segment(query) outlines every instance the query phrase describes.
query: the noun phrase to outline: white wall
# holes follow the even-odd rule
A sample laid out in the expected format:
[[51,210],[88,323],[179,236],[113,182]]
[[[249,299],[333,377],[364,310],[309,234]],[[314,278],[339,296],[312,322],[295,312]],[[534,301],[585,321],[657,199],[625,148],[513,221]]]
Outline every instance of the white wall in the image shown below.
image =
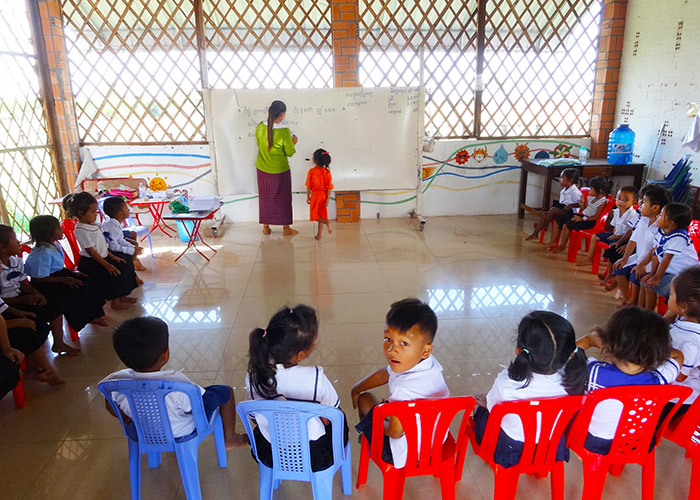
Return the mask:
[[[656,144],[659,131],[666,122],[665,130],[651,169],[649,178],[662,178],[679,158],[688,153],[693,155],[696,168],[700,167],[698,154],[681,146],[681,140],[692,121],[686,117],[689,102],[700,102],[700,67],[698,63],[698,50],[700,46],[700,0],[633,0],[628,3],[619,88],[616,105],[616,124],[627,122],[636,133],[635,148],[635,158],[649,164]],[[694,177],[696,182],[700,182],[700,174],[696,171]]]

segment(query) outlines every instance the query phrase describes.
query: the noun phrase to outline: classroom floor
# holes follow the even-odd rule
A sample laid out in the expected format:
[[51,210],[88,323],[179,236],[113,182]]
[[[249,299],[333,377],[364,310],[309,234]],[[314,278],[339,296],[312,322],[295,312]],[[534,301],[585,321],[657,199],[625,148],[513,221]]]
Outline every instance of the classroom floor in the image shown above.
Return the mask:
[[[313,238],[315,225],[307,221],[294,224],[301,234],[293,238],[283,238],[278,231],[264,238],[258,224],[228,224],[224,236],[211,241],[220,251],[209,263],[194,252],[173,263],[182,244],[164,237],[154,238],[157,259],[143,258],[150,272],[140,273],[147,283],[136,293],[141,303],[127,312],[107,312],[113,325],[136,314],[155,314],[170,324],[171,369],[181,369],[198,384],[224,383],[235,387],[236,400],[243,400],[249,330],[266,325],[271,314],[283,305],[310,304],[318,310],[321,325],[317,347],[308,363],[321,365],[337,389],[352,426],[358,421],[349,399],[351,385],[370,371],[385,365],[382,350],[383,318],[391,302],[412,295],[428,301],[440,318],[434,351],[453,395],[486,393],[497,373],[512,360],[516,325],[527,311],[546,308],[568,318],[581,336],[597,323],[603,323],[615,309],[613,295],[600,290],[588,268],[575,268],[561,256],[542,251],[541,246],[522,239],[534,220],[530,215],[522,222],[514,216],[429,217],[424,233],[412,219],[370,219],[357,224],[335,225],[335,232],[318,243]],[[68,384],[56,390],[34,381],[26,381],[27,406],[18,411],[9,395],[0,402],[0,499],[129,499],[128,447],[117,420],[108,415],[96,385],[105,375],[123,367],[111,347],[109,327],[89,327],[81,333],[82,356],[53,358],[53,362]],[[211,438],[200,446],[200,474],[204,499],[258,499],[258,471],[248,449],[228,451],[228,469],[218,469]],[[657,452],[656,499],[687,499],[691,468],[680,448],[664,440]],[[185,499],[174,455],[166,454],[159,469],[150,470],[143,464],[142,495],[144,499]],[[493,498],[493,472],[469,450],[463,478],[457,485],[457,498],[473,500]],[[640,499],[641,477],[639,466],[628,466],[620,477],[608,477],[603,499]],[[440,498],[439,481],[431,477],[408,479],[405,499]],[[550,499],[549,481],[527,476],[520,480],[519,499]],[[582,476],[580,461],[574,455],[566,468],[566,499],[581,498]],[[380,471],[371,463],[367,485],[353,492],[353,498],[381,499],[382,483]],[[312,498],[308,483],[283,482],[274,499]],[[359,448],[352,430],[353,482],[356,478]],[[333,498],[344,498],[336,475]]]

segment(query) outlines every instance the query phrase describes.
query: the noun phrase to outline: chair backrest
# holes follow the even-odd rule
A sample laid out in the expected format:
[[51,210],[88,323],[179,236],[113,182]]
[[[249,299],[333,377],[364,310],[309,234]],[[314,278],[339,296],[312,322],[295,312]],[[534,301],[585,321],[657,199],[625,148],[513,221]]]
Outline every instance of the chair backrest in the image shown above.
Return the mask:
[[679,160],[673,167],[669,173],[665,176],[665,180],[673,183],[681,176],[683,172],[687,167],[688,162],[690,158],[689,153]]
[[691,238],[695,247],[696,253],[700,253],[700,220],[693,219],[688,227],[688,231]]
[[483,457],[493,457],[501,428],[501,420],[508,414],[518,415],[522,423],[524,434],[524,446],[519,465],[521,472],[537,471],[555,463],[557,449],[560,441],[569,424],[580,409],[585,396],[581,395],[532,400],[510,401],[497,404],[490,411],[488,421],[480,447],[479,455]]
[[118,415],[126,434],[126,427],[118,406],[111,396],[112,393],[120,393],[126,398],[131,412],[131,418],[135,425],[141,453],[150,452],[174,451],[174,439],[164,397],[173,392],[182,392],[189,398],[196,431],[197,435],[209,433],[211,428],[205,414],[199,387],[192,383],[166,380],[115,380],[101,383],[97,386]]
[[700,398],[697,398],[683,416],[670,423],[666,432],[665,437],[671,440],[677,444],[684,447],[689,450],[692,449],[696,452],[700,449]]
[[74,233],[77,222],[75,219],[64,219],[59,223],[62,229],[65,237],[68,242],[72,254],[72,258],[68,258],[68,253],[64,252],[65,258],[64,263],[68,269],[76,270],[80,256],[80,249]]
[[[582,448],[589,430],[591,418],[597,405],[605,400],[616,400],[623,404],[622,411],[607,459],[612,462],[625,463],[633,463],[641,461],[648,455],[652,439],[658,444],[670,419],[693,390],[688,387],[669,384],[665,385],[645,385],[623,386],[594,390],[587,395],[582,408],[575,420],[574,425],[569,435],[569,444],[573,447]],[[660,423],[662,412],[665,405],[675,398],[680,400]]]
[[[392,402],[378,405],[373,410],[372,436],[383,436],[385,419],[391,416],[398,418],[403,428],[407,444],[407,454],[405,466],[402,470],[406,476],[412,476],[432,474],[437,472],[443,459],[443,446],[450,427],[457,414],[463,411],[460,427],[460,436],[462,436],[475,402],[473,397],[460,396],[447,398]],[[383,439],[372,439],[370,451],[370,456],[377,464],[384,463],[382,457]],[[421,418],[418,426],[417,414]]]
[[257,400],[237,403],[236,408],[250,437],[253,452],[257,458],[257,450],[253,436],[251,419],[262,415],[269,424],[272,453],[274,479],[288,479],[310,481],[312,476],[308,431],[308,421],[319,416],[328,419],[332,425],[332,436],[334,464],[342,464],[344,457],[344,444],[343,434],[345,417],[341,410],[316,403],[284,401]]
[[604,230],[606,222],[612,210],[615,206],[616,200],[608,196],[608,202],[604,207],[599,218],[597,220],[595,226],[591,229],[585,231],[585,232],[595,234]]

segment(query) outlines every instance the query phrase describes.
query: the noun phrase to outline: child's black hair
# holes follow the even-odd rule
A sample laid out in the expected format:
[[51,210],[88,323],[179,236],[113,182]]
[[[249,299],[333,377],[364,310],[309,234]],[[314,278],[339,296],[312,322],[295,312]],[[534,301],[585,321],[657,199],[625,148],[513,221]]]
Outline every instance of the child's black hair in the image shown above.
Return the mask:
[[327,150],[320,148],[313,152],[313,160],[316,165],[321,167],[328,168],[331,162],[331,157]]
[[14,229],[10,225],[0,224],[0,245],[9,245],[11,238],[15,233]]
[[593,177],[589,182],[589,186],[593,188],[600,194],[606,196],[610,194],[613,186],[613,182],[609,178],[603,177]]
[[628,186],[624,186],[619,189],[620,192],[625,192],[630,194],[633,196],[634,200],[638,200],[639,198],[639,191],[636,187],[629,185]]
[[566,168],[561,172],[561,176],[568,178],[572,183],[573,184],[577,184],[579,180],[580,175],[578,169],[574,168]]
[[286,105],[283,101],[275,100],[271,104],[268,110],[267,128],[268,148],[269,151],[272,147],[273,142],[274,122],[281,114],[286,112]]
[[114,218],[119,211],[126,205],[124,198],[117,196],[110,196],[104,200],[102,208],[103,212],[110,218]]
[[587,359],[584,350],[577,348],[574,328],[569,321],[557,314],[547,311],[532,311],[521,320],[518,326],[517,346],[521,351],[509,366],[508,375],[512,380],[525,382],[523,387],[527,387],[531,381],[533,373],[549,375],[556,373],[563,368],[562,379],[563,386],[569,395],[584,394],[588,381]]
[[168,348],[169,333],[167,324],[160,319],[152,316],[144,316],[127,320],[120,324],[114,331],[112,337],[113,346],[120,360],[128,367],[137,371],[141,371],[149,369],[155,365]]
[[690,207],[687,205],[679,203],[670,203],[664,207],[666,218],[674,223],[677,229],[687,230],[692,220],[692,215]]
[[392,304],[386,316],[386,326],[398,329],[401,332],[405,332],[411,329],[416,324],[422,333],[428,336],[431,342],[434,340],[437,329],[438,323],[437,317],[432,309],[424,302],[416,298],[406,298]]
[[32,240],[34,241],[36,245],[48,245],[52,243],[57,230],[60,226],[60,222],[56,217],[49,215],[38,215],[30,220],[29,225],[29,229]]
[[685,305],[687,309],[686,315],[700,321],[700,264],[686,269],[679,273],[673,278],[672,285],[675,292],[676,303]]
[[292,308],[286,307],[281,309],[273,316],[265,329],[257,328],[250,333],[249,340],[249,362],[248,367],[249,381],[251,388],[261,396],[268,399],[276,397],[276,364],[286,365],[295,355],[302,351],[306,351],[311,348],[318,333],[318,322],[315,310],[311,307],[306,305],[298,305]]
[[671,339],[668,325],[662,316],[652,311],[635,306],[628,306],[617,311],[612,315],[604,328],[598,328],[597,332],[600,337],[604,350],[619,361],[632,363],[638,365],[645,371],[652,371],[669,359],[671,351]]
[[671,198],[667,190],[660,187],[651,185],[652,186],[646,186],[643,189],[643,197],[648,198],[650,205],[658,205],[660,210],[664,207],[671,202]]
[[92,205],[97,203],[96,198],[89,192],[84,191],[78,193],[70,194],[63,198],[63,207],[69,217],[74,218],[79,218],[85,215]]

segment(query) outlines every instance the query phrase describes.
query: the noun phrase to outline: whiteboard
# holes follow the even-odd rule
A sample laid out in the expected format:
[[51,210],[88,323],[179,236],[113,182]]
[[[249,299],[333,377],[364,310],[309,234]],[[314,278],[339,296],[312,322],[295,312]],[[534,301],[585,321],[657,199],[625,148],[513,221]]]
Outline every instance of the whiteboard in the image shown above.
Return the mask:
[[219,195],[257,193],[255,161],[257,154],[255,130],[258,123],[267,119],[267,110],[272,100],[283,100],[287,106],[286,120],[281,124],[288,127],[299,139],[294,156],[290,158],[293,191],[305,191],[306,173],[313,164],[309,159],[317,148],[327,149],[332,157],[331,169],[335,190],[412,189],[417,188],[423,133],[423,89],[419,87],[386,88],[279,89],[275,90],[204,90],[205,102],[210,112],[210,122],[213,135],[210,146],[216,170]]

